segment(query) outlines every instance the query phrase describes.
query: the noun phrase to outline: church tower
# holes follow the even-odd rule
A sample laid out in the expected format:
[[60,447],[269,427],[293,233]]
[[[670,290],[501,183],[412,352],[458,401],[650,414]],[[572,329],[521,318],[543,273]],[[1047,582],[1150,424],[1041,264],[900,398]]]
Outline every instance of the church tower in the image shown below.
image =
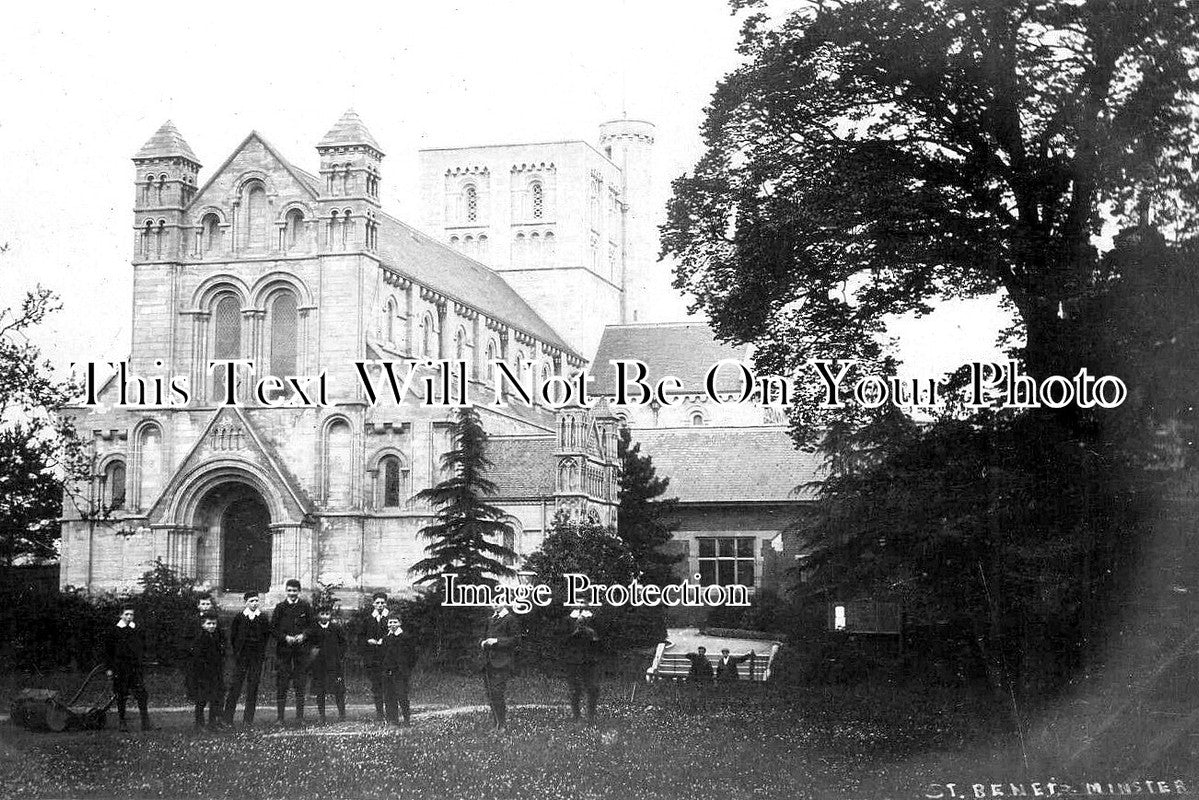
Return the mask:
[[651,207],[652,161],[655,127],[652,123],[640,120],[621,119],[604,123],[600,125],[599,142],[601,151],[620,168],[623,182],[622,190],[624,223],[624,259],[622,323],[634,323],[653,318],[650,307],[655,297],[651,277],[658,261],[658,222]]
[[379,189],[381,181],[380,163],[384,153],[356,112],[350,108],[316,145],[320,160],[321,188],[318,211],[323,232],[320,239],[324,251],[376,251],[378,244]]
[[132,159],[135,165],[135,230],[134,263],[177,262],[184,255],[184,210],[196,193],[198,172],[201,166],[195,154],[171,121],[166,121]]

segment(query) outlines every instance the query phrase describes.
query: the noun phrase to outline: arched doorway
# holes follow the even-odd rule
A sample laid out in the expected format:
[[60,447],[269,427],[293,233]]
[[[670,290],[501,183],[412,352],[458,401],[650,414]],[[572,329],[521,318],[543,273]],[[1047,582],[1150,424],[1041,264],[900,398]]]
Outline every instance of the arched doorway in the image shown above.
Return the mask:
[[201,532],[197,556],[200,578],[218,586],[225,592],[266,591],[271,585],[271,518],[269,508],[257,490],[248,484],[235,480],[223,482],[212,488],[204,495],[196,509],[196,529]]
[[270,514],[265,504],[259,497],[243,497],[232,501],[223,512],[221,520],[222,548],[224,552],[222,582],[223,588],[227,591],[263,590],[270,586],[271,570],[271,555]]

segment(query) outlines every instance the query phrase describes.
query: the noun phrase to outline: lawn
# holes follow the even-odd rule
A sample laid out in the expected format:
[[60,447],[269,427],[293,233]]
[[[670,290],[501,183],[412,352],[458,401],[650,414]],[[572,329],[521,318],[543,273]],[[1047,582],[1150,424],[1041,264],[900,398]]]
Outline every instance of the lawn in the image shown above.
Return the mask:
[[[0,794],[17,797],[183,797],[315,800],[322,798],[659,798],[663,797],[812,798],[914,798],[934,795],[952,781],[967,794],[972,783],[1047,781],[1057,776],[1033,763],[1027,773],[1017,742],[974,696],[964,692],[828,687],[791,692],[776,686],[737,686],[728,691],[667,684],[605,683],[598,726],[579,726],[568,720],[562,683],[532,676],[512,681],[510,732],[491,734],[487,711],[469,708],[483,701],[477,677],[424,675],[414,688],[415,725],[405,730],[376,725],[359,686],[351,683],[353,710],[347,723],[299,728],[269,724],[217,734],[191,732],[188,712],[156,712],[157,732],[120,734],[112,730],[67,734],[38,734],[0,725]],[[1192,776],[1169,774],[1161,779],[1187,779]]]

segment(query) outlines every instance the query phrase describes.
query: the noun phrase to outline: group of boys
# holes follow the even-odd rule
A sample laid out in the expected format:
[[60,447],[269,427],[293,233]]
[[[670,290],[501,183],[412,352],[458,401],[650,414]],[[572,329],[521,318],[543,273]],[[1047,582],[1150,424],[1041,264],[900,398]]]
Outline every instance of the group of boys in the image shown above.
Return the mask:
[[[243,720],[248,727],[254,722],[260,680],[269,639],[276,641],[277,719],[283,722],[289,689],[295,693],[296,720],[303,721],[307,678],[311,677],[320,720],[326,722],[326,697],[332,693],[340,720],[346,719],[344,667],[348,641],[343,627],[332,623],[332,609],[322,605],[314,615],[310,604],[300,597],[301,583],[293,578],[285,583],[286,595],[267,620],[258,592],[245,592],[243,609],[231,622],[228,641],[235,665],[228,688],[224,682],[226,646],[211,595],[198,597],[198,620],[189,623],[185,632],[189,655],[186,667],[186,689],[194,708],[196,727],[213,726],[231,725],[244,687]],[[410,725],[409,681],[418,656],[413,636],[403,630],[400,618],[390,610],[386,593],[378,592],[372,596],[372,610],[364,622],[363,650],[378,720],[400,725]],[[484,683],[496,730],[503,730],[507,722],[506,687],[515,666],[515,653],[522,635],[519,621],[507,606],[499,606],[488,621],[480,645]],[[150,729],[142,663],[145,644],[131,608],[126,608],[110,636],[106,657],[115,692],[121,730],[127,730],[126,705],[129,694],[137,701],[144,731]],[[574,719],[581,719],[581,700],[586,694],[588,718],[594,721],[598,697],[599,636],[590,623],[591,611],[574,610],[572,630],[565,640],[564,657]]]

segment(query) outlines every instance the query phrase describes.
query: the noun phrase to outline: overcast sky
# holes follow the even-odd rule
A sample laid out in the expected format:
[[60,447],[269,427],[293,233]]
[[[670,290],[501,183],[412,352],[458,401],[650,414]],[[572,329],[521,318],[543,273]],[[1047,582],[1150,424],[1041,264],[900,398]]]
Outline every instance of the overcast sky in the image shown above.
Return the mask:
[[[671,178],[689,169],[702,152],[698,128],[715,82],[739,62],[735,51],[740,23],[723,0],[633,0],[605,2],[423,2],[283,4],[244,1],[183,4],[116,2],[93,5],[19,3],[6,8],[0,38],[0,242],[10,246],[0,257],[0,304],[9,305],[39,282],[61,293],[64,309],[36,335],[55,362],[115,359],[128,354],[131,312],[133,167],[130,158],[165,120],[172,119],[203,163],[202,183],[250,130],[257,130],[299,166],[314,171],[318,160],[313,146],[346,108],[355,107],[385,151],[383,197],[385,208],[402,219],[417,222],[416,152],[419,148],[579,138],[595,142],[598,123],[623,114],[656,124],[656,204],[665,204]],[[985,302],[941,312],[930,322],[900,327],[908,367],[918,375],[993,355],[991,345],[1001,321]],[[661,319],[678,319],[683,303],[663,296]]]

